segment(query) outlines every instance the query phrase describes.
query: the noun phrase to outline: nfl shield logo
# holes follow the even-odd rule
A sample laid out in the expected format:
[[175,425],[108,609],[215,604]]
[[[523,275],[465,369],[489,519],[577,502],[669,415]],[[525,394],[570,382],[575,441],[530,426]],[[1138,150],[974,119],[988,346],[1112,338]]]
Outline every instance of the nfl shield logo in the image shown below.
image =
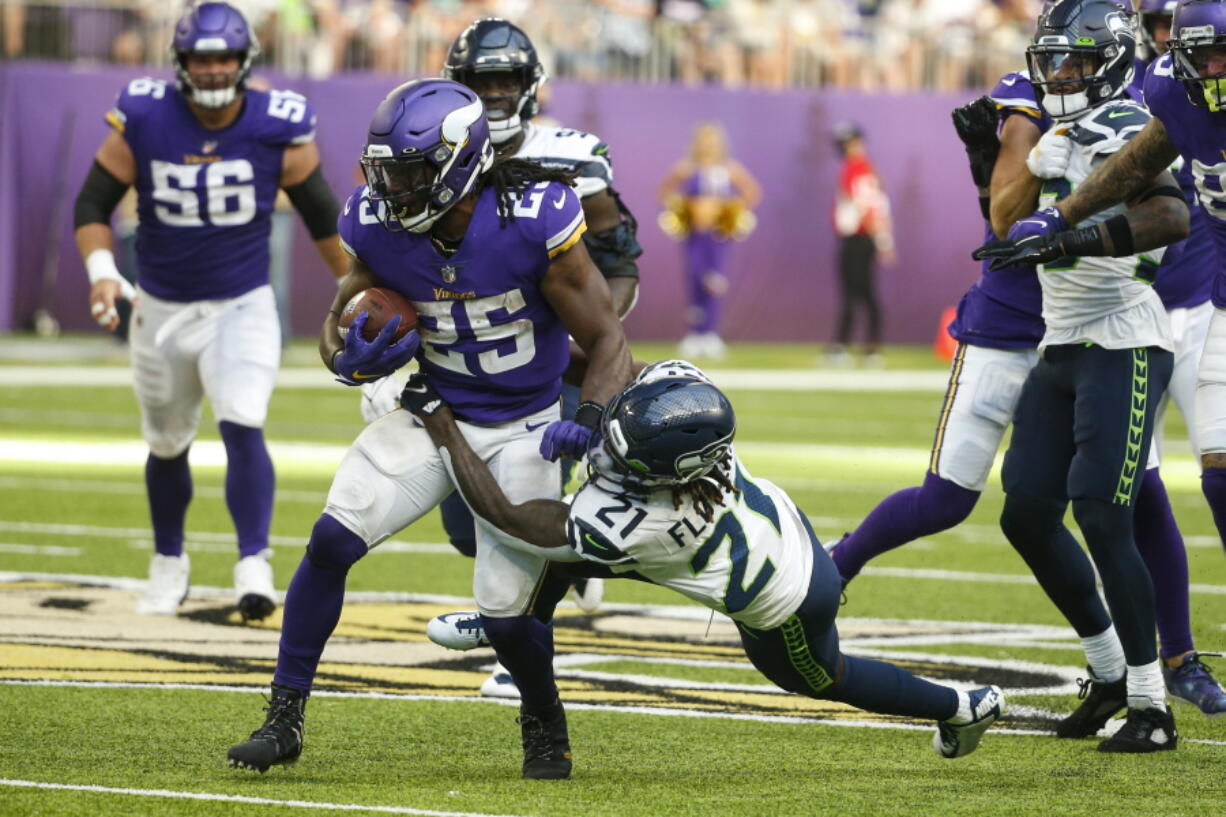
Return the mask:
[[441,269],[441,275],[444,282],[450,284],[455,282],[457,277],[458,272],[457,267],[450,265],[444,265]]
[[218,143],[214,140],[206,140],[202,146],[202,154],[207,155],[212,154],[216,150]]

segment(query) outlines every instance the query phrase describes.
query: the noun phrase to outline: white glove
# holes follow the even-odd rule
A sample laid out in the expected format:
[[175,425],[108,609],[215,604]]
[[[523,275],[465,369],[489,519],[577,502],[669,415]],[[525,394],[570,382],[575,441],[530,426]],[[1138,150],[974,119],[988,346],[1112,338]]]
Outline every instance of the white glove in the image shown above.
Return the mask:
[[1027,168],[1036,178],[1049,179],[1061,178],[1066,174],[1072,151],[1072,142],[1067,136],[1050,129],[1031,150],[1026,161]]

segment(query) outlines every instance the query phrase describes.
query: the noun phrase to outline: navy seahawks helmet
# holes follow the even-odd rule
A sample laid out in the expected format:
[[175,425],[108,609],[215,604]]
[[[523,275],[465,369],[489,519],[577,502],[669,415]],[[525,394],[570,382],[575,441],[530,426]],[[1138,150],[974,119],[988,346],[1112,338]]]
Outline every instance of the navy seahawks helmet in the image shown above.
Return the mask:
[[379,105],[372,118],[361,161],[377,220],[389,231],[423,233],[474,188],[479,177],[493,165],[493,151],[481,101],[472,90],[449,80],[435,78],[410,81],[394,89]]
[[[246,87],[253,60],[260,54],[260,45],[254,32],[241,12],[226,2],[205,2],[191,8],[182,15],[176,24],[171,49],[178,89],[187,98],[204,108],[222,108],[234,101]],[[235,54],[239,62],[239,71],[227,77],[221,87],[199,87],[187,70],[187,58],[193,54]]]
[[1191,104],[1217,112],[1226,108],[1226,71],[1214,71],[1212,65],[1221,65],[1221,57],[1226,54],[1226,0],[1181,0],[1174,13],[1169,49],[1172,55],[1174,76],[1184,84]]
[[731,447],[736,427],[735,414],[726,396],[708,380],[683,372],[671,376],[638,378],[612,399],[602,417],[599,456],[591,457],[592,469],[629,489],[652,490],[683,485],[703,477],[725,458]]
[[1034,40],[1027,50],[1027,60],[1036,96],[1048,114],[1057,120],[1070,120],[1124,93],[1133,79],[1136,38],[1129,11],[1111,0],[1059,0],[1046,7],[1040,16]]
[[459,35],[450,48],[443,70],[443,76],[470,87],[476,75],[497,72],[510,72],[520,81],[519,95],[483,94],[482,99],[486,106],[492,143],[503,144],[522,132],[523,123],[540,113],[536,95],[545,78],[545,72],[531,41],[523,30],[506,20],[498,18],[485,18],[473,22]]

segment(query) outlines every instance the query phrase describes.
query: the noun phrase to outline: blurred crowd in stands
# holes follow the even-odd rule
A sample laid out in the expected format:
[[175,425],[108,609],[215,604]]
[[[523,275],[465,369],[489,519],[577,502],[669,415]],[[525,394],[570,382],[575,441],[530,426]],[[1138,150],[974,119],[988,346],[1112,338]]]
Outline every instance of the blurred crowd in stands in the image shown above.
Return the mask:
[[[920,88],[951,89],[989,85],[1003,72],[1021,67],[1040,0],[235,0],[259,30],[264,47],[263,63],[291,74],[325,77],[340,70],[369,70],[408,77],[438,73],[450,41],[472,20],[489,15],[512,19],[531,35],[551,76],[589,80],[602,79],[778,88],[823,86],[898,91]],[[0,28],[4,58],[77,60],[165,65],[171,28],[186,3],[176,0],[0,0]]]

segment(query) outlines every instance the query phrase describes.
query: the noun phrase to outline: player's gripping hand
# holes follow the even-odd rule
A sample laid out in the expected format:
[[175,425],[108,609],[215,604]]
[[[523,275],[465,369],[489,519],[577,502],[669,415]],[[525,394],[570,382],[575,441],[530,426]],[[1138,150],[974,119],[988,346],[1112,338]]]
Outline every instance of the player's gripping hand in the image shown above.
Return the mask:
[[600,404],[590,401],[585,401],[579,406],[574,420],[563,420],[555,421],[546,428],[540,445],[540,455],[550,461],[555,461],[564,456],[575,460],[579,459],[586,454],[594,433],[599,426],[604,409]]
[[1015,223],[1011,228],[1006,239],[988,242],[974,251],[972,256],[975,260],[994,259],[989,269],[994,271],[1014,266],[1022,266],[1046,263],[1067,254],[1062,247],[1062,239],[1067,227],[1063,214],[1055,207],[1049,207],[1035,212],[1030,216]]
[[333,370],[337,375],[338,382],[351,386],[356,386],[388,375],[413,358],[420,347],[420,337],[416,329],[409,332],[399,341],[392,344],[392,338],[400,322],[400,315],[393,316],[374,339],[368,342],[363,338],[363,331],[368,315],[362,312],[353,322],[345,338],[345,346],[334,355]]
[[426,375],[421,372],[416,372],[408,380],[399,397],[399,405],[407,411],[418,417],[429,417],[447,405],[433,387]]
[[1000,149],[1000,143],[997,133],[999,115],[996,104],[986,95],[967,104],[954,109],[951,114],[954,126],[959,138],[965,146],[970,163],[973,178],[977,186],[985,188],[989,186],[992,171]]
[[1045,133],[1031,150],[1026,161],[1027,167],[1033,176],[1040,179],[1052,179],[1061,178],[1066,174],[1072,153],[1072,140],[1061,131],[1053,129]]

